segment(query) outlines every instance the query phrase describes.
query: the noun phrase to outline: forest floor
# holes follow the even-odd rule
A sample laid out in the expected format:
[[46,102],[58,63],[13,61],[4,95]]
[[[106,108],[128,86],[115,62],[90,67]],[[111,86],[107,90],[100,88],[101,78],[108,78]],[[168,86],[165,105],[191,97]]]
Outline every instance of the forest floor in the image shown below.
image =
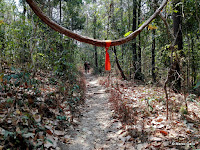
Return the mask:
[[87,81],[87,94],[85,104],[81,109],[82,116],[78,126],[69,132],[70,138],[71,139],[67,148],[65,147],[61,149],[78,150],[122,150],[129,149],[133,150],[154,149],[160,149],[164,150],[171,149],[175,150],[176,149],[200,149],[200,143],[199,139],[200,133],[200,116],[199,112],[200,108],[195,100],[188,101],[188,107],[189,113],[188,115],[184,114],[183,97],[182,95],[173,93],[171,90],[169,94],[170,100],[169,120],[166,120],[166,111],[165,104],[166,106],[164,91],[162,87],[151,87],[143,85],[139,85],[125,81],[118,80],[117,78],[112,78],[108,79],[107,77],[98,78],[89,74],[86,75]]
[[[86,99],[85,103],[81,109],[81,113],[82,115],[81,120],[77,127],[73,130],[70,133],[71,138],[70,143],[68,147],[63,146],[62,149],[77,150],[103,150],[107,149],[111,150],[124,149],[128,148],[132,149],[132,145],[133,144],[129,143],[124,144],[125,141],[121,141],[120,139],[121,135],[120,135],[122,127],[122,125],[120,121],[116,119],[113,118],[114,114],[113,115],[114,111],[110,108],[109,98],[109,94],[105,92],[105,88],[98,83],[98,78],[89,74],[86,75],[87,83],[87,88]],[[131,138],[130,135],[129,138]]]
[[[153,85],[145,85],[145,83],[133,81],[123,81],[115,76],[99,77],[89,74],[85,74],[86,80],[82,75],[75,81],[83,88],[77,88],[77,85],[69,88],[71,84],[57,81],[54,73],[38,71],[34,78],[25,72],[18,70],[6,69],[0,78],[0,150],[13,149],[34,149],[79,150],[123,150],[127,149],[134,150],[154,149],[159,150],[177,149],[188,150],[200,149],[200,97],[191,94],[187,96],[188,113],[186,110],[184,96],[176,93],[168,89],[169,99],[169,110],[168,121],[166,118],[166,102],[165,93],[163,87],[157,87]],[[80,101],[75,110],[69,107],[70,102]],[[85,100],[81,99],[81,94],[85,95]],[[69,89],[74,90],[72,95]],[[64,91],[63,92],[63,87],[67,87]],[[74,112],[74,118],[72,118]]]

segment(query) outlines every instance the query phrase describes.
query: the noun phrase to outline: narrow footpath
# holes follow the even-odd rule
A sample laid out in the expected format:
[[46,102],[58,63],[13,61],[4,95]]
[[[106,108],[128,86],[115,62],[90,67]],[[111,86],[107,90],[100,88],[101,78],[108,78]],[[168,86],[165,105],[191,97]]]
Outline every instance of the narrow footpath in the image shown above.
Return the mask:
[[[117,150],[134,149],[130,144],[126,143],[122,140],[120,138],[120,134],[119,136],[120,129],[123,125],[111,116],[113,116],[113,112],[110,108],[108,100],[109,100],[109,94],[105,92],[105,88],[98,84],[98,79],[90,74],[86,74],[87,82],[87,92],[86,99],[85,103],[81,109],[82,116],[79,125],[73,129],[70,134],[72,140],[71,141],[67,148],[65,146],[65,149],[72,150]],[[128,146],[129,148],[126,147]]]

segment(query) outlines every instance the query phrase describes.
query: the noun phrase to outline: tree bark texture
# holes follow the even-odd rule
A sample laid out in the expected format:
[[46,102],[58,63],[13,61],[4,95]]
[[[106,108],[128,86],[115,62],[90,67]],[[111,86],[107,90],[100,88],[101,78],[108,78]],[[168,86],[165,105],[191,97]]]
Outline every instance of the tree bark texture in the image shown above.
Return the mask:
[[[93,24],[94,28],[93,29],[93,36],[95,40],[96,38],[96,10],[95,10]],[[95,57],[95,67],[98,68],[98,60],[97,47],[98,46],[94,45],[94,51],[95,55],[94,53]],[[93,0],[93,3],[96,4],[96,0]]]
[[[153,39],[152,44],[152,78],[154,84],[156,81],[155,65],[155,51],[156,41],[155,37],[156,33],[155,29],[153,29],[152,34],[152,41]],[[157,0],[152,1],[154,2],[154,12],[156,10]]]
[[[137,17],[136,19],[137,15],[136,16],[137,8],[137,1],[135,0],[133,0],[133,22],[131,23],[133,23],[132,27],[132,31],[135,31],[136,29],[137,21]],[[133,59],[133,64],[134,70],[137,70],[136,61],[137,63],[137,59],[136,44],[136,37],[133,41],[132,45]]]
[[[183,48],[182,30],[182,20],[181,7],[180,5],[176,5],[181,1],[179,0],[174,0],[173,5],[175,10],[177,10],[177,12],[174,12],[173,15],[173,26],[174,34],[176,38],[175,39],[175,45],[178,45],[178,50],[182,50]],[[180,76],[181,72],[180,63],[178,59],[175,59],[173,63],[174,68],[175,72],[174,74],[175,78],[175,84],[174,82],[173,90],[177,92],[180,92],[181,88],[181,80]]]
[[125,81],[127,78],[124,73],[119,63],[118,58],[116,52],[116,47],[114,45],[114,48],[115,60],[118,68],[121,74],[121,76]]
[[[142,69],[141,60],[141,55],[142,57],[141,52],[141,36],[139,33],[138,38],[138,72],[142,73],[140,72],[142,72],[141,67]],[[141,0],[139,0],[138,13],[138,25],[140,25],[141,21],[140,19],[141,15]]]
[[153,83],[157,82],[156,81],[155,67],[155,48],[156,44],[155,35],[155,29],[151,32],[153,32],[152,35],[153,40],[152,45],[152,75]]

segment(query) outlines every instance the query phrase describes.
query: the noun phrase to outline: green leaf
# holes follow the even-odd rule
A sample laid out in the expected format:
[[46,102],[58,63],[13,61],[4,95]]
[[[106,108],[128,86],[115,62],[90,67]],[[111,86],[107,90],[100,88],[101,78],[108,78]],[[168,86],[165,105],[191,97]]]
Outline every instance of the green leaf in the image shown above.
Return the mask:
[[0,20],[0,25],[5,23],[3,21],[3,20]]
[[177,13],[178,11],[179,10],[174,10],[174,13]]
[[10,132],[6,130],[4,132],[4,136],[5,140],[8,136],[12,136],[16,133],[13,132]]
[[5,101],[8,103],[13,103],[13,99],[11,98],[9,98]]
[[199,87],[200,87],[200,82],[199,80],[194,88],[195,89]]
[[131,31],[127,32],[124,36],[125,37],[129,36],[132,32],[133,34],[133,31]]
[[52,144],[54,143],[50,140],[48,138],[47,141],[51,143]]
[[56,118],[59,120],[66,120],[67,119],[66,116],[57,116]]
[[28,134],[23,134],[23,137],[27,138],[32,137],[33,139],[35,134],[33,133],[26,133]]

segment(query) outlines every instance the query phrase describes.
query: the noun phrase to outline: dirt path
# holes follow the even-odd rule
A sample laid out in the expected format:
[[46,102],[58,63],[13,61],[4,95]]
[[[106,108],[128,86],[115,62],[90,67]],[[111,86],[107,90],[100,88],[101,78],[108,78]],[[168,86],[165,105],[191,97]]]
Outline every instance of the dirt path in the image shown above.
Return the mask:
[[119,132],[120,132],[121,123],[116,120],[112,118],[113,114],[112,110],[109,108],[109,104],[108,101],[109,95],[105,92],[105,88],[104,88],[98,84],[98,79],[93,76],[89,74],[90,75],[86,75],[87,81],[87,98],[84,106],[81,110],[82,115],[80,123],[70,134],[71,134],[71,139],[72,139],[70,143],[66,149],[73,150],[107,150],[118,150],[116,149],[122,150],[126,149],[124,143],[120,138]]

